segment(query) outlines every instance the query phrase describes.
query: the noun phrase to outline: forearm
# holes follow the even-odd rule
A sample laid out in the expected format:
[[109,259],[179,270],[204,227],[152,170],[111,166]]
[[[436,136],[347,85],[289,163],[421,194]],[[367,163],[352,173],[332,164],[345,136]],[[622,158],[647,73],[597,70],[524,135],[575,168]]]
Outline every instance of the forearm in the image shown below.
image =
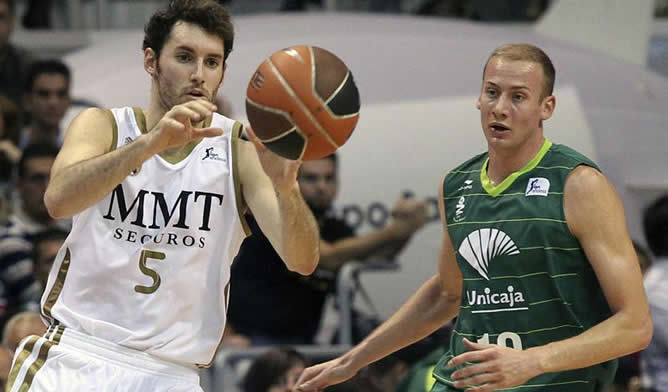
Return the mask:
[[356,260],[363,260],[381,251],[386,247],[391,247],[396,242],[400,241],[396,232],[395,227],[390,224],[379,230],[366,234],[337,241],[322,247],[320,262],[321,267],[331,270],[336,270],[345,262]]
[[410,237],[399,240],[395,241],[382,248],[375,252],[372,257],[387,260],[393,260],[405,247],[409,243]]
[[277,251],[289,269],[304,275],[310,275],[318,265],[319,255],[319,231],[315,220],[309,208],[303,199],[296,183],[292,187],[282,190],[276,189],[279,208],[280,220],[280,243]]
[[44,198],[46,206],[51,216],[55,218],[68,218],[86,209],[106,196],[135,169],[141,166],[143,162],[154,154],[148,150],[148,136],[142,136],[132,143],[102,155],[73,164],[60,170],[50,181]]
[[350,361],[350,365],[357,370],[429,335],[442,326],[458,313],[460,301],[459,295],[448,294],[441,289],[438,276],[434,276],[426,282],[422,286],[393,316],[385,322],[363,341],[346,354],[346,360]]
[[623,356],[640,350],[646,347],[652,334],[652,327],[649,313],[644,317],[639,317],[630,313],[618,312],[609,318],[577,336],[528,350],[534,350],[542,369],[544,373],[555,372],[587,367]]

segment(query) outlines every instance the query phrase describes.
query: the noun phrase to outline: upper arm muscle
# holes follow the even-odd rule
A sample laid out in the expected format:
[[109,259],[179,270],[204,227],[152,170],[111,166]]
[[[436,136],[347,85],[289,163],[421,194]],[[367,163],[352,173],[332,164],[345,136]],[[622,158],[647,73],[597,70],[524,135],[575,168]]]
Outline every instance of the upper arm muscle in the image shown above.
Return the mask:
[[112,147],[111,145],[114,138],[114,127],[113,118],[110,118],[110,112],[102,109],[94,108],[89,108],[80,113],[73,121],[66,134],[63,145],[55,161],[51,172],[53,178],[63,169],[79,162],[98,156],[102,155],[110,151]]
[[646,304],[639,265],[627,230],[623,205],[612,184],[598,170],[585,166],[580,166],[571,173],[566,182],[564,197],[564,210],[569,229],[578,239],[596,275],[613,313],[622,309],[642,311]]

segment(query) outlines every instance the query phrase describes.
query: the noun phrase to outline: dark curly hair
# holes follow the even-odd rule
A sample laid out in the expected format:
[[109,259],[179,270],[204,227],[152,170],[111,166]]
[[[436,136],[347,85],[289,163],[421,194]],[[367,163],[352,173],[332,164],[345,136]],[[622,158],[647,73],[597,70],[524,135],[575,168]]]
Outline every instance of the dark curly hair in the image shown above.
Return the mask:
[[306,360],[300,353],[291,348],[284,347],[280,347],[269,350],[254,361],[241,382],[241,388],[243,392],[266,392],[272,386],[282,384],[285,380],[286,373],[295,366],[300,365],[306,365]]
[[212,0],[172,0],[166,9],[156,12],[144,27],[145,34],[142,49],[152,48],[158,58],[175,24],[180,21],[199,26],[208,33],[220,37],[224,43],[224,59],[225,61],[233,49],[234,30],[230,15],[224,7],[216,1]]

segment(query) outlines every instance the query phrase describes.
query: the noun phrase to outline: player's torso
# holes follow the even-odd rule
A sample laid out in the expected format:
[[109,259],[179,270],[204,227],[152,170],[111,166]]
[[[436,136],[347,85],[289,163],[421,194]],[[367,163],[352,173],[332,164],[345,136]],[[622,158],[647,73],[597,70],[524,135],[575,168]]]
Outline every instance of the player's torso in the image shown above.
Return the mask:
[[[75,217],[72,231],[59,254],[42,301],[44,314],[69,327],[126,346],[179,362],[205,364],[209,362],[220,340],[225,321],[230,266],[244,236],[237,204],[238,180],[234,171],[233,121],[217,115],[211,124],[226,131],[222,136],[202,140],[185,159],[171,164],[161,157],[155,156],[146,161],[102,200]],[[117,149],[142,135],[135,117],[142,117],[129,108],[114,109],[117,125]]]
[[[473,159],[450,173],[446,179],[444,200],[449,233],[457,255],[457,260],[464,279],[460,312],[453,333],[451,352],[454,356],[466,351],[462,343],[463,337],[476,342],[497,344],[522,350],[579,334],[609,315],[609,310],[592,269],[577,239],[569,231],[563,211],[563,195],[566,178],[572,169],[580,164],[593,165],[587,159],[562,146],[552,146],[547,140],[541,151],[531,163],[496,186],[491,185],[486,175],[486,155]],[[552,378],[532,382],[552,384],[572,382],[568,390],[578,390],[577,385],[588,385],[588,381],[574,375],[563,379]],[[450,373],[441,368],[442,374]]]

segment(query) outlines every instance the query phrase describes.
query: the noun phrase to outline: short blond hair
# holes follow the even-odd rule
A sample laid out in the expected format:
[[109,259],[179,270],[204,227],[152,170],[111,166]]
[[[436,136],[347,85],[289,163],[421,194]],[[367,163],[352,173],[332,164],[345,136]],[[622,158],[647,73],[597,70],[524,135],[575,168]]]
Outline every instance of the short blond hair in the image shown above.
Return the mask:
[[483,70],[483,80],[488,63],[492,58],[497,57],[513,61],[528,61],[540,65],[543,71],[544,79],[542,98],[552,95],[555,81],[555,68],[549,56],[541,49],[533,45],[525,43],[510,43],[499,46],[495,49],[488,58]]

